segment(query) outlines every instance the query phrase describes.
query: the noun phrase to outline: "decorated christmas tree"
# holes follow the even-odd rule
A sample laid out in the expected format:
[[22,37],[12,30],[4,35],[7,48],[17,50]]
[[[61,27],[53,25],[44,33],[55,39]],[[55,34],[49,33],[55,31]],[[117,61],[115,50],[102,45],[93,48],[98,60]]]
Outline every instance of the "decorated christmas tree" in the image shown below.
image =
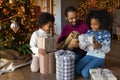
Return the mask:
[[31,33],[36,30],[37,26],[36,28],[36,19],[35,12],[33,8],[33,6],[30,0],[0,0],[0,50],[3,49],[13,49],[18,51],[23,54],[26,54],[31,53],[29,46],[29,41]]
[[115,9],[115,1],[113,0],[81,0],[80,5],[78,9],[78,17],[81,19],[85,20],[86,14],[92,9],[106,9],[110,12],[114,11],[112,10]]

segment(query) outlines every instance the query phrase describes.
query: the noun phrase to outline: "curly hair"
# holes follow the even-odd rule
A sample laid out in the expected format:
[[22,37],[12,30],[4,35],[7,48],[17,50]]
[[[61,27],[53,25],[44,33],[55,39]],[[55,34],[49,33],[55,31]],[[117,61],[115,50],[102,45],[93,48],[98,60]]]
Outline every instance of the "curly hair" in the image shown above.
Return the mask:
[[37,24],[41,29],[43,26],[43,25],[47,24],[50,20],[53,24],[55,20],[55,19],[53,15],[47,12],[43,12],[39,14],[41,15],[38,16]]
[[100,28],[103,29],[108,29],[108,27],[112,26],[113,19],[111,14],[105,9],[100,9],[102,10],[92,10],[87,14],[86,18],[86,22],[89,27],[90,25],[91,19],[94,19],[92,18],[99,20],[100,22]]
[[77,9],[76,8],[72,6],[68,6],[65,10],[65,15],[67,18],[67,13],[70,12],[76,12],[77,14]]

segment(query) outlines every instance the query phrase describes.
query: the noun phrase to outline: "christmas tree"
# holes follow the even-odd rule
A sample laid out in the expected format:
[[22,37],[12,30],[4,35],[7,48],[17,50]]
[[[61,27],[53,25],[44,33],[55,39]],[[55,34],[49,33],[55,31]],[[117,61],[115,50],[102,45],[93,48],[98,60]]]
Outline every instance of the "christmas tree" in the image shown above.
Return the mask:
[[35,10],[34,12],[33,6],[30,0],[0,0],[0,49],[13,49],[18,51],[23,54],[31,53],[29,46],[29,41],[31,33],[37,29],[36,25],[36,21]]
[[85,20],[86,16],[87,13],[92,9],[106,9],[110,12],[114,11],[112,10],[115,9],[115,1],[113,0],[81,0],[80,5],[78,9],[78,17],[81,19]]

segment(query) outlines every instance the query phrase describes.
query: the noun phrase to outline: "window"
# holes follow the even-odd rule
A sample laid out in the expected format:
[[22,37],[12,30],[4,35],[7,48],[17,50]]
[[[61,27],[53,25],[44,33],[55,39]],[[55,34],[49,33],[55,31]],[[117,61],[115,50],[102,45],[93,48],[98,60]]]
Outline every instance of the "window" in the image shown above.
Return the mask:
[[[55,17],[56,15],[56,11],[55,13],[56,9],[55,11],[56,7],[55,9],[56,5],[56,0],[40,0],[41,12],[48,12],[54,15]],[[52,33],[55,34],[56,32],[55,33],[56,29],[56,24],[55,22],[54,27],[52,30]]]

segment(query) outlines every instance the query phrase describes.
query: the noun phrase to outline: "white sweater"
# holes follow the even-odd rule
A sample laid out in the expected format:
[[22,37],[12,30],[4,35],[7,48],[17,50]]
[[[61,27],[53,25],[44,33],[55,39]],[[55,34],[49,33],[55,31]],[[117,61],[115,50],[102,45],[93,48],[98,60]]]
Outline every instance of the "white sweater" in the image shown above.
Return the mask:
[[37,46],[37,37],[39,36],[43,37],[41,36],[46,35],[46,32],[41,29],[38,30],[34,32],[33,33],[30,40],[30,48],[32,51],[34,55],[35,56],[39,57],[38,51],[39,49]]

